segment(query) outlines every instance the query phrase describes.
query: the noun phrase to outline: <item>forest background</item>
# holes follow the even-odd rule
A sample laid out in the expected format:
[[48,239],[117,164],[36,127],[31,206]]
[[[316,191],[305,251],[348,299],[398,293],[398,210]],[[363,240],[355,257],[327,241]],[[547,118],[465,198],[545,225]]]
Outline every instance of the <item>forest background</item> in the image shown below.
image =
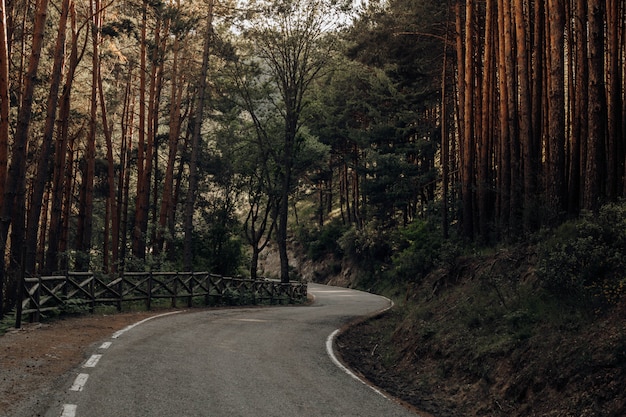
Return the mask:
[[[388,2],[358,7],[333,1],[279,2],[154,2],[6,1],[2,6],[0,46],[0,228],[2,312],[14,307],[18,271],[33,275],[68,270],[100,270],[106,273],[137,269],[204,269],[226,274],[238,273],[245,252],[250,252],[249,275],[256,277],[258,256],[273,236],[281,255],[280,279],[290,280],[287,246],[288,229],[305,243],[315,234],[333,236],[335,252],[362,256],[364,262],[386,263],[396,256],[397,274],[410,276],[427,272],[437,258],[454,256],[466,242],[488,245],[519,240],[622,198],[625,190],[624,3],[617,1]],[[404,248],[434,240],[455,248],[425,255]],[[313,208],[298,217],[297,205]]]
[[[59,2],[3,0],[0,22],[0,186],[3,311],[14,305],[15,273],[23,263],[28,274],[95,269],[113,273],[119,270],[168,267],[232,273],[241,265],[244,239],[251,249],[250,274],[255,275],[258,255],[273,233],[281,254],[281,278],[289,280],[286,246],[290,215],[309,230],[340,222],[339,233],[359,247],[358,234],[380,241],[380,236],[422,222],[445,239],[457,238],[488,245],[520,239],[622,198],[625,192],[624,5],[622,1],[423,1],[370,3],[359,7],[335,1],[277,2],[86,1],[64,0]],[[298,218],[295,209],[301,200],[316,205],[315,213]]]
[[[358,270],[346,283],[403,298],[404,317],[392,333],[421,343],[441,355],[457,329],[441,327],[450,317],[433,322],[441,312],[457,309],[462,331],[477,330],[502,338],[469,341],[448,359],[467,364],[463,378],[495,381],[485,358],[506,357],[537,334],[566,329],[572,338],[599,320],[618,317],[623,324],[626,256],[626,88],[626,3],[622,0],[392,0],[359,4],[336,0],[218,0],[0,0],[0,316],[15,308],[18,276],[92,270],[110,274],[135,270],[208,270],[214,273],[257,276],[261,254],[271,241],[278,253],[280,280],[299,279],[289,259],[296,246],[303,257],[325,266],[313,278],[320,280]],[[533,391],[565,381],[545,382],[539,369],[504,389],[494,409],[528,399]],[[605,332],[608,367],[619,367],[626,359],[625,329]],[[579,411],[596,406],[598,415],[623,415],[625,404],[585,398],[575,404]],[[608,397],[615,387],[600,385]],[[439,368],[440,377],[453,371]]]

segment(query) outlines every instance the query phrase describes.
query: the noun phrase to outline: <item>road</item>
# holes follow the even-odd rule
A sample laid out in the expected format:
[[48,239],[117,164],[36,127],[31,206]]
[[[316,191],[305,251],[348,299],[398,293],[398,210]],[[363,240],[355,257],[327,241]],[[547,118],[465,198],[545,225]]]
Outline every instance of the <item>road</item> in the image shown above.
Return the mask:
[[386,308],[389,302],[382,297],[347,289],[310,284],[308,291],[316,297],[311,306],[246,308],[191,311],[159,317],[136,326],[96,347],[94,353],[76,373],[48,410],[45,417],[138,417],[142,416],[159,417],[236,417],[303,417],[310,416],[407,417],[415,415],[395,402],[378,394],[370,387],[350,376],[333,361],[327,350],[329,334],[353,319]]

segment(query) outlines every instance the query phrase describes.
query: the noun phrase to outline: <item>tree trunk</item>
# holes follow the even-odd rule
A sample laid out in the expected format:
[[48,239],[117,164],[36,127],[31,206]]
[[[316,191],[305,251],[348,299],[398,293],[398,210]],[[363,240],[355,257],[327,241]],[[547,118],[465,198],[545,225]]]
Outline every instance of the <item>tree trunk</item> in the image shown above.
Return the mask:
[[[8,153],[9,131],[10,123],[9,119],[10,109],[10,96],[9,98],[10,86],[9,69],[10,65],[9,48],[9,41],[7,35],[7,12],[5,0],[0,0],[0,211],[3,204],[4,194],[7,177]],[[0,319],[2,316],[2,282],[0,282]]]
[[[7,34],[7,12],[5,0],[0,0],[0,212],[3,210],[5,186],[7,178],[8,152],[9,130],[10,125],[9,120],[10,107],[9,94],[10,87],[9,70],[9,46]],[[4,315],[4,274],[0,272],[0,320]],[[3,251],[0,256],[3,256]]]
[[623,87],[622,82],[623,73],[620,69],[620,50],[619,46],[620,24],[619,4],[618,0],[607,0],[607,23],[606,27],[607,33],[607,107],[608,122],[607,143],[607,197],[612,201],[616,201],[621,192],[623,179],[624,145],[621,135],[622,118],[622,111],[621,92]]
[[[184,77],[179,74],[178,66],[179,60],[180,41],[178,37],[174,40],[173,51],[174,55],[171,73],[171,91],[169,117],[168,155],[163,186],[162,196],[157,227],[157,232],[155,246],[155,253],[160,254],[164,248],[165,235],[168,234],[168,220],[171,216],[173,208],[176,203],[174,199],[174,172],[181,128],[181,106],[183,93]],[[169,230],[169,233],[173,233],[173,230]]]
[[97,129],[98,91],[98,75],[100,64],[99,50],[100,42],[100,30],[102,23],[102,12],[100,8],[100,0],[90,1],[90,7],[92,22],[92,75],[91,84],[89,130],[86,140],[85,152],[83,156],[82,171],[82,180],[79,199],[79,207],[76,242],[76,270],[81,271],[89,271],[91,262],[90,253],[93,230],[93,205],[94,199],[93,195],[95,176],[95,153]]
[[472,0],[467,0],[466,4],[465,29],[465,52],[463,89],[464,93],[464,115],[462,141],[463,141],[461,166],[462,174],[463,233],[466,238],[473,239],[474,235],[474,198],[475,182],[474,178],[475,172],[474,109],[474,98],[475,65],[474,22],[475,2]]
[[446,28],[446,33],[444,42],[442,70],[441,87],[441,95],[440,122],[441,134],[442,140],[441,144],[442,184],[442,234],[446,240],[449,236],[449,224],[448,205],[450,178],[449,172],[450,170],[450,153],[448,121],[447,90],[447,72],[448,60],[447,62],[449,28]]
[[65,168],[68,152],[70,114],[71,106],[71,94],[75,72],[80,60],[78,49],[78,32],[76,28],[76,15],[73,1],[70,5],[72,35],[71,51],[66,71],[65,82],[59,104],[59,110],[55,145],[52,190],[52,197],[48,237],[48,243],[44,268],[44,273],[48,275],[59,268],[59,263],[58,259],[62,220],[62,213],[65,177]]
[[547,143],[548,153],[546,160],[547,168],[546,183],[547,187],[546,194],[548,206],[550,211],[549,218],[552,221],[559,218],[564,209],[565,160],[564,156],[565,144],[565,105],[564,52],[565,10],[563,0],[548,0],[549,16],[547,20],[549,24],[548,85],[548,116],[547,120],[548,144]]
[[589,48],[589,91],[588,114],[589,126],[586,164],[586,169],[583,208],[590,210],[598,210],[603,198],[602,185],[604,176],[603,167],[605,161],[604,144],[606,137],[605,125],[604,56],[604,36],[605,0],[589,0],[588,4]]
[[129,65],[127,77],[125,81],[125,89],[122,114],[120,118],[121,138],[120,153],[121,159],[119,164],[120,168],[118,175],[117,206],[117,215],[120,224],[118,230],[113,230],[112,238],[113,244],[118,247],[118,271],[125,271],[126,252],[128,232],[128,202],[130,182],[131,160],[133,144],[132,143],[135,109],[135,95],[132,86],[134,78],[134,67]]
[[505,23],[504,1],[498,8],[498,31],[501,35],[498,39],[498,58],[499,108],[498,116],[499,140],[498,158],[499,162],[498,177],[498,187],[499,205],[498,221],[500,230],[507,230],[509,227],[511,195],[511,187],[510,134],[511,130],[510,123],[510,94],[512,94],[508,81],[510,78],[509,74],[511,69],[507,64],[507,56],[508,52],[507,48],[510,48],[510,39],[506,38]]
[[199,83],[197,92],[195,113],[193,121],[193,130],[191,144],[191,159],[189,165],[189,186],[185,203],[184,226],[184,242],[183,259],[185,271],[193,271],[193,217],[197,192],[198,177],[197,168],[197,163],[199,151],[200,137],[207,91],[207,79],[211,46],[213,39],[213,13],[215,0],[209,0],[207,22],[207,32],[205,36],[202,59],[202,64],[198,79]]
[[46,107],[46,116],[41,148],[37,165],[36,177],[34,181],[27,221],[25,271],[35,274],[41,271],[36,271],[36,256],[37,242],[39,235],[39,225],[42,213],[42,204],[48,178],[48,167],[53,145],[54,128],[56,119],[63,65],[65,56],[66,30],[70,4],[70,0],[63,0],[62,4],[54,55],[53,67],[49,86],[49,90]]
[[494,85],[495,80],[494,65],[495,40],[494,35],[496,29],[494,16],[496,12],[495,5],[495,0],[488,0],[486,4],[485,34],[484,38],[483,59],[482,97],[481,102],[481,129],[480,140],[478,144],[478,198],[479,232],[484,242],[488,241],[490,233],[489,228],[492,212],[490,191],[492,187],[491,180],[491,153],[493,141],[493,121]]
[[142,7],[142,12],[140,58],[139,77],[140,81],[139,90],[139,117],[137,153],[137,179],[136,200],[134,221],[132,233],[132,253],[135,258],[140,259],[144,259],[145,255],[145,237],[142,233],[142,226],[144,222],[142,216],[147,216],[147,195],[149,188],[144,180],[145,176],[144,172],[146,163],[146,120],[147,116],[146,103],[147,75],[147,25],[148,1],[144,0]]
[[574,63],[575,67],[574,90],[574,110],[572,114],[572,134],[569,166],[568,195],[568,213],[573,214],[578,213],[581,206],[584,183],[583,173],[586,165],[586,158],[588,123],[587,109],[588,105],[588,66],[587,62],[588,48],[588,41],[586,28],[587,12],[587,0],[576,0],[576,5],[574,13],[574,30],[575,38],[572,43],[574,47]]
[[25,236],[25,221],[26,167],[28,147],[28,139],[37,73],[43,44],[48,2],[47,0],[39,0],[37,4],[35,21],[33,29],[32,48],[24,83],[21,106],[19,110],[11,157],[0,220],[0,283],[7,282],[9,306],[15,302],[16,277],[9,277],[9,281],[5,281],[5,250],[10,226],[12,231],[11,238],[11,245],[10,270],[17,271]]
[[119,235],[119,217],[117,205],[116,194],[115,171],[114,173],[115,161],[113,155],[113,144],[111,128],[108,119],[108,113],[104,93],[104,88],[102,80],[101,72],[98,68],[97,74],[98,80],[98,87],[101,111],[102,123],[102,128],[106,144],[107,168],[107,174],[108,194],[106,200],[106,209],[107,217],[105,221],[103,253],[103,268],[105,273],[116,273],[119,256],[119,248],[118,243],[115,237]]
[[537,229],[538,215],[536,211],[537,204],[536,199],[535,184],[537,173],[537,159],[535,155],[533,132],[531,122],[532,113],[531,104],[532,91],[530,81],[530,62],[527,44],[529,39],[528,20],[525,10],[524,0],[515,0],[514,9],[514,17],[516,32],[516,42],[519,107],[518,115],[519,119],[520,143],[521,147],[523,168],[519,171],[523,174],[523,218],[524,228],[528,233]]

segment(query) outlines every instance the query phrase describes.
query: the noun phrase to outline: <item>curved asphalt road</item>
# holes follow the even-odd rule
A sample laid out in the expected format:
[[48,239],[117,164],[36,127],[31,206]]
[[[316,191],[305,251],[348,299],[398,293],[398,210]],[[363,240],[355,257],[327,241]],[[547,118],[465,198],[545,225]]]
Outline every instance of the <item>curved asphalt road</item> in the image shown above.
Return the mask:
[[395,402],[385,398],[338,367],[330,358],[326,349],[327,338],[336,329],[358,316],[369,314],[388,307],[388,301],[382,297],[347,289],[310,284],[309,290],[316,298],[312,306],[227,309],[183,312],[162,317],[142,323],[99,347],[90,359],[92,367],[82,367],[68,384],[45,415],[49,417],[138,417],[142,416],[159,417],[300,417],[311,416],[406,417],[415,415]]

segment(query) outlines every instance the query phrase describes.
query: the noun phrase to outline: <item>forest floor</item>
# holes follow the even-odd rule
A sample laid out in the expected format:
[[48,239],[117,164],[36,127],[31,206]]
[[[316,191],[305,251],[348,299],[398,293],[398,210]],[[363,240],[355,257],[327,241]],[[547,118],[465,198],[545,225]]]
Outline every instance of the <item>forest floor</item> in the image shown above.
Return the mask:
[[337,340],[343,360],[373,383],[392,395],[419,409],[438,417],[499,416],[516,417],[626,417],[626,300],[624,296],[607,312],[584,312],[576,306],[540,296],[534,281],[533,253],[527,248],[515,248],[488,255],[480,260],[474,258],[462,261],[454,268],[432,274],[419,283],[409,287],[390,312],[349,327]]

